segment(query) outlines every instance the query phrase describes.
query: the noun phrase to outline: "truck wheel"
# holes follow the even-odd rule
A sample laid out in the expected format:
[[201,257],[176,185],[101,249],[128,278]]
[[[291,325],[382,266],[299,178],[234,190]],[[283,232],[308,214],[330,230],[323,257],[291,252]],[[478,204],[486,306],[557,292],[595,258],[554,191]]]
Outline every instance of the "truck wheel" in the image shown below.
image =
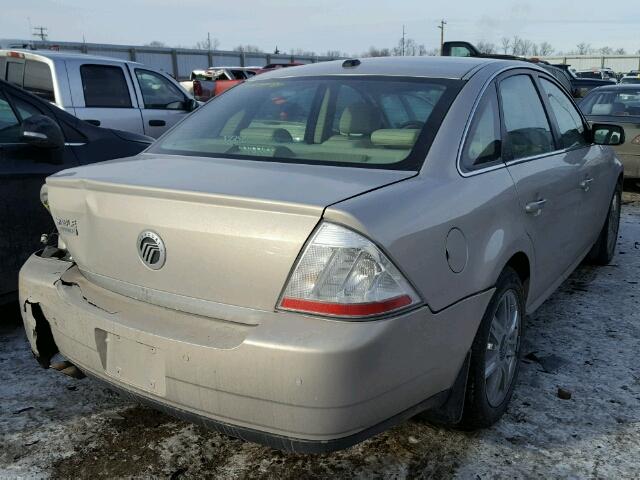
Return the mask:
[[525,298],[523,285],[519,277],[513,269],[507,267],[498,279],[495,292],[487,308],[472,346],[470,367],[463,415],[459,426],[464,429],[484,428],[493,424],[503,415],[511,398],[518,375],[522,340],[524,332],[525,308]]
[[600,233],[598,238],[592,248],[587,257],[590,262],[599,265],[607,265],[614,257],[619,228],[621,207],[621,186],[618,184],[610,202],[608,214],[604,225]]

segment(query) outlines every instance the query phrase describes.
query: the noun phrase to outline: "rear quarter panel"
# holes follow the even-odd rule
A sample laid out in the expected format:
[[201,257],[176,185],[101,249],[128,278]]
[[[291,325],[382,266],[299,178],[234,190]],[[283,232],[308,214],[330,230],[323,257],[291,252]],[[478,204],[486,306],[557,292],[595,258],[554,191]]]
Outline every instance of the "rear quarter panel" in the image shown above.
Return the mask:
[[[519,207],[513,183],[505,168],[468,178],[432,178],[419,176],[343,202],[327,209],[324,219],[343,224],[362,232],[382,247],[414,285],[424,300],[433,311],[439,311],[464,298],[492,287],[511,256],[518,252],[524,252],[533,264],[533,248],[521,224]],[[452,228],[460,229],[466,241],[466,264],[460,273],[453,272],[447,257],[447,237]]]

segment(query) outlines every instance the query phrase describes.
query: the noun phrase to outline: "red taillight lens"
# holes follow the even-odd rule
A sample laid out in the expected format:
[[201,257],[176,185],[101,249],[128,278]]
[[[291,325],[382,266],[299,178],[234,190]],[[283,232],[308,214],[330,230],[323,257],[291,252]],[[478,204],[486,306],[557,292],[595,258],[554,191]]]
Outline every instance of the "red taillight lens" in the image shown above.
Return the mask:
[[378,302],[348,304],[323,302],[283,297],[281,304],[281,308],[291,310],[302,311],[321,315],[363,317],[382,314],[391,311],[410,305],[413,301],[409,295],[404,295],[391,299]]
[[200,81],[196,80],[194,80],[193,83],[193,88],[194,96],[199,97],[201,97],[203,93],[202,85],[201,85]]
[[366,238],[351,230],[341,226],[325,222],[321,224],[311,237],[290,278],[281,298],[279,309],[344,318],[356,318],[377,316],[400,310],[420,303],[419,296],[400,272],[379,248]]

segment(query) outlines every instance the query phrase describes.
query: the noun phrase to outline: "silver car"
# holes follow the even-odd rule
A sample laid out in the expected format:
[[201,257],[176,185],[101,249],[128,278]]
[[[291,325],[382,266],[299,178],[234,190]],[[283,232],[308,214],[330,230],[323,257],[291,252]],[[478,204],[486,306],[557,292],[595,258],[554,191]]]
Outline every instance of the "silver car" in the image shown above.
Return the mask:
[[516,383],[526,316],[540,306],[585,257],[603,265],[613,258],[619,222],[622,167],[611,148],[594,143],[620,143],[624,136],[619,126],[588,125],[572,100],[551,75],[529,62],[465,58],[395,58],[338,61],[280,70],[257,76],[202,107],[139,156],[64,171],[49,177],[41,194],[59,229],[59,244],[31,257],[20,272],[20,292],[26,332],[37,359],[46,367],[58,351],[83,372],[157,407],[242,438],[293,451],[316,452],[345,448],[424,410],[431,420],[473,428],[490,426],[504,413]]

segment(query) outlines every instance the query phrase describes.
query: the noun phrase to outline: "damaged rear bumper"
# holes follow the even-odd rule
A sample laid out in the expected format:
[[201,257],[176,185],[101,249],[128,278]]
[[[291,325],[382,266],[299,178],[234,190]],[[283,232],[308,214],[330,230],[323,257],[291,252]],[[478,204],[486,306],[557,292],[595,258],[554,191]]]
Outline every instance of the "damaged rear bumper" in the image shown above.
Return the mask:
[[261,321],[253,325],[193,315],[142,302],[108,291],[89,282],[72,263],[33,255],[20,272],[20,296],[24,324],[33,352],[45,367],[54,348],[85,372],[158,408],[238,437],[287,450],[306,452],[330,451],[350,446],[422,410],[442,405],[462,366],[492,291],[480,293],[434,315],[425,307],[389,319],[365,322],[337,321],[279,312],[256,312]]

